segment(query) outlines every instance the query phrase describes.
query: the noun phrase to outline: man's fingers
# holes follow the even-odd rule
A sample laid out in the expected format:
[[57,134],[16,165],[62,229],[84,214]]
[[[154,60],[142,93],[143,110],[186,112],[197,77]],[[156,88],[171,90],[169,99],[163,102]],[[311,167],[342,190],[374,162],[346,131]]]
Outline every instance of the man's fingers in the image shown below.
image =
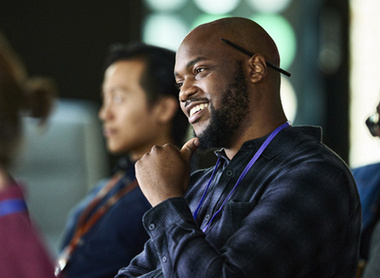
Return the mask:
[[185,143],[181,149],[180,153],[181,153],[182,158],[186,161],[190,161],[190,159],[191,157],[198,148],[199,144],[198,138],[194,137]]

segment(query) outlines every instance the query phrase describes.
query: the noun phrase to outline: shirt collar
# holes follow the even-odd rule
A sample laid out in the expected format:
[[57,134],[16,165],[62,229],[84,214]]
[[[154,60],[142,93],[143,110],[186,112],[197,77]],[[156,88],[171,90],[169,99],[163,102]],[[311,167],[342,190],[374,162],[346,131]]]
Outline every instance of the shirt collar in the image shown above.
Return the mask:
[[[304,126],[292,127],[292,126],[281,131],[273,140],[268,148],[264,152],[262,155],[268,159],[272,158],[276,155],[280,153],[284,150],[282,147],[284,145],[288,146],[292,144],[296,144],[299,140],[300,137],[307,138],[310,140],[322,142],[322,128],[315,126]],[[248,152],[250,154],[258,150],[265,140],[270,134],[265,135],[265,136],[247,141],[244,143],[234,158],[240,156],[246,156]],[[225,160],[228,165],[230,160],[226,155],[224,149],[219,149],[214,152],[216,156],[221,158]]]
[[134,164],[134,162],[132,162],[128,156],[124,156],[120,158],[119,158],[113,170],[116,172],[120,170],[124,170],[125,171],[131,168]]

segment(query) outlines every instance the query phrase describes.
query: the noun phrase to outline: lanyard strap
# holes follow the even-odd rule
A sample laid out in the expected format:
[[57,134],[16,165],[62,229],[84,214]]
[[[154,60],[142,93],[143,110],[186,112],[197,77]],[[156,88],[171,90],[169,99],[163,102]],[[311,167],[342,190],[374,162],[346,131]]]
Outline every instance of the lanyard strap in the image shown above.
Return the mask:
[[215,173],[220,163],[220,156],[217,161],[213,171],[210,179],[209,180],[205,190],[199,203],[196,209],[193,214],[193,218],[195,219],[197,218],[198,212],[203,202],[207,192],[212,180],[213,180]]
[[[219,209],[214,214],[202,230],[204,232],[205,232],[214,219],[221,211],[224,206],[243,179],[248,172],[270,143],[279,132],[283,129],[289,126],[289,122],[285,122],[285,123],[276,128],[268,137],[261,146],[249,162],[238,179],[236,183],[233,188],[223,202]],[[199,204],[193,215],[194,219],[196,219],[199,210],[205,198],[207,192],[212,180],[214,177],[215,173],[221,159],[219,158],[206,188]]]
[[[78,245],[81,241],[81,239],[99,220],[115,203],[128,193],[138,186],[137,179],[133,180],[130,184],[118,191],[107,200],[104,204],[100,206],[93,212],[94,209],[104,197],[111,189],[115,186],[122,176],[120,172],[115,174],[107,184],[106,186],[101,189],[91,202],[81,214],[78,220],[75,230],[74,234],[70,242],[64,249],[59,256],[55,270],[55,275],[58,276],[60,272],[64,269]],[[91,212],[93,215],[89,216]]]
[[[95,208],[101,201],[115,186],[119,180],[123,177],[123,173],[119,170],[109,181],[96,195],[93,199],[87,206],[80,215],[76,224],[75,231],[83,230],[84,227],[87,226],[90,221],[89,217],[91,213],[96,213],[94,212],[93,212]],[[99,207],[97,211],[99,211]],[[87,230],[90,228],[86,228]]]

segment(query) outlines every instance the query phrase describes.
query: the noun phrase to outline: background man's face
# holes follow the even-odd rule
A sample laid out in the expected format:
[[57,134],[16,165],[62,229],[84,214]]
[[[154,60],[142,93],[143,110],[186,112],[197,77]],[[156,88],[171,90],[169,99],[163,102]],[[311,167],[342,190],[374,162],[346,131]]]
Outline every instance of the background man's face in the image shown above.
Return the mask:
[[129,60],[125,61],[118,61],[111,65],[105,72],[103,84],[103,103],[98,115],[104,124],[104,134],[106,138],[109,151],[113,153],[146,153],[146,148],[150,148],[155,137],[156,127],[156,122],[149,106],[146,95],[140,84],[140,79],[144,69],[144,62],[137,60]]

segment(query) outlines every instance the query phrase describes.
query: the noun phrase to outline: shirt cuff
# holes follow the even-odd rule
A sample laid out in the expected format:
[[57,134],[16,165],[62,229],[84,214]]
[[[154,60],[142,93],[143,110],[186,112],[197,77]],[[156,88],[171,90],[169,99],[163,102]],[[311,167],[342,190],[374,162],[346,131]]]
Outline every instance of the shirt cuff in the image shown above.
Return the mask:
[[177,197],[168,199],[147,211],[143,217],[143,224],[146,230],[151,237],[153,239],[167,229],[172,226],[192,227],[193,228],[198,225],[193,218],[191,211],[185,199],[181,197]]

